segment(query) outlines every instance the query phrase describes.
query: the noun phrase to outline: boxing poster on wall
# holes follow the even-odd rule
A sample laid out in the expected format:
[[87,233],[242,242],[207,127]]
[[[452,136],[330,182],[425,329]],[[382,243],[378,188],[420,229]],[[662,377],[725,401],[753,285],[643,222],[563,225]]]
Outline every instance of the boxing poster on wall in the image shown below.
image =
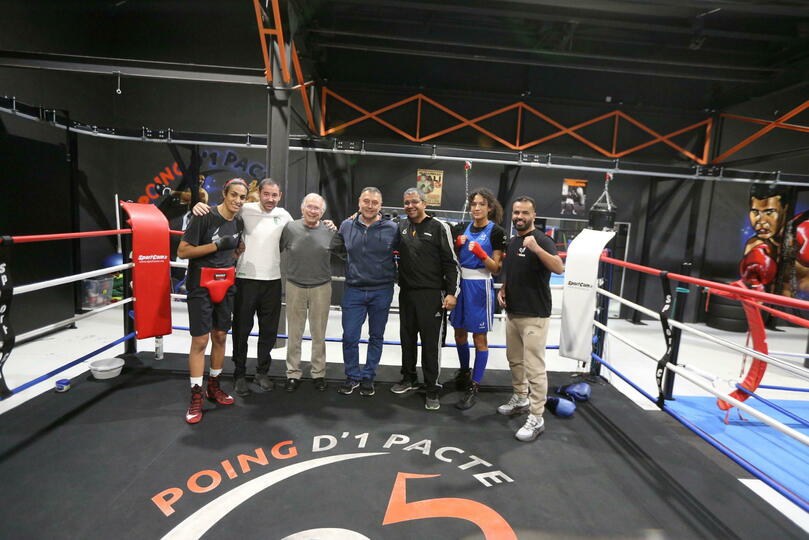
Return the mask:
[[585,215],[586,191],[588,180],[582,179],[574,179],[566,178],[563,180],[561,201],[561,215]]
[[426,202],[428,206],[440,206],[441,204],[443,179],[444,171],[439,170],[417,169],[417,188],[424,193]]
[[760,183],[751,185],[749,194],[748,225],[743,232],[745,238],[742,258],[739,267],[740,276],[747,284],[765,291],[809,300],[809,212],[803,199],[795,187]]

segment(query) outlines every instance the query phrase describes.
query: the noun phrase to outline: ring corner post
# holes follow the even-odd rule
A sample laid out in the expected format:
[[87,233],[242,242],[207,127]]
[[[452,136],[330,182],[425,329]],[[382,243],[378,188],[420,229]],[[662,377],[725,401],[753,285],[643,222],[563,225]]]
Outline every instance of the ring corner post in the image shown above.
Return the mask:
[[[589,375],[592,377],[601,377],[601,362],[595,358],[603,358],[604,346],[604,342],[606,334],[602,329],[596,328],[594,333],[593,346]],[[608,263],[604,261],[599,261],[599,275],[598,280],[606,291],[611,291],[612,287],[612,266]],[[608,324],[609,312],[609,297],[602,294],[597,301],[597,305],[596,320],[605,326]]]
[[[673,319],[677,321],[682,322],[688,296],[690,291],[686,283],[678,281],[675,289],[673,313]],[[668,360],[672,365],[677,365],[682,331],[679,327],[673,327],[671,333],[671,349],[670,356]],[[663,395],[665,400],[674,400],[673,393],[674,382],[676,375],[672,370],[666,370],[664,377]],[[680,272],[684,275],[691,275],[692,262],[687,261],[682,263]]]
[[[129,306],[125,306],[122,313],[123,319],[124,336],[129,335],[136,332],[133,313],[134,307],[129,310]],[[132,287],[133,271],[130,267],[123,271],[123,285],[122,298],[128,298],[132,297]],[[123,263],[131,263],[132,243],[129,235],[120,235]],[[133,337],[124,341],[124,354],[137,354],[137,337]],[[126,222],[126,216],[121,206],[118,211],[121,213],[121,218],[122,222]]]

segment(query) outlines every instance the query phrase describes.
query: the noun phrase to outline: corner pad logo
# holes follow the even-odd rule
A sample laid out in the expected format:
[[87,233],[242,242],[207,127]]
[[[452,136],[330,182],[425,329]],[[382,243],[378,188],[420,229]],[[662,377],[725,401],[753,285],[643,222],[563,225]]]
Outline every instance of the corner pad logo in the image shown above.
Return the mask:
[[593,286],[591,284],[583,282],[570,280],[566,282],[566,286],[580,288],[588,289],[592,289]]
[[[316,435],[312,437],[311,454],[315,455],[342,447],[349,452],[309,458],[259,474],[259,468],[269,466],[272,458],[277,461],[299,458],[298,448],[293,440],[279,441],[267,451],[259,446],[250,452],[221,460],[218,464],[190,475],[185,483],[159,491],[150,500],[165,517],[175,514],[175,504],[184,515],[191,511],[162,538],[182,538],[202,536],[228,514],[256,495],[273,486],[307,471],[338,463],[389,455],[395,450],[420,453],[443,463],[451,464],[460,471],[469,471],[472,478],[487,488],[515,481],[483,459],[455,446],[441,446],[433,451],[433,440],[427,439],[412,442],[408,435],[397,433],[389,434],[377,451],[365,449],[373,440],[368,432],[355,435],[344,431],[339,438],[328,434]],[[396,471],[400,467],[395,464],[393,484],[379,495],[379,507],[369,515],[378,515],[380,526],[434,517],[454,518],[472,522],[481,529],[486,538],[513,539],[517,538],[510,524],[494,509],[482,503],[466,498],[430,498],[407,502],[407,482],[440,478],[442,474],[424,474]],[[258,475],[228,489],[212,500],[208,496],[205,504],[193,511],[188,503],[198,506],[196,499],[187,499],[186,495],[209,493],[222,487],[231,479],[258,473]],[[444,493],[446,485],[433,484],[433,491]],[[396,459],[394,463],[401,463],[403,459]],[[372,485],[385,485],[375,481]]]
[[156,255],[138,255],[137,260],[138,263],[160,263],[169,261],[167,255],[154,254]]

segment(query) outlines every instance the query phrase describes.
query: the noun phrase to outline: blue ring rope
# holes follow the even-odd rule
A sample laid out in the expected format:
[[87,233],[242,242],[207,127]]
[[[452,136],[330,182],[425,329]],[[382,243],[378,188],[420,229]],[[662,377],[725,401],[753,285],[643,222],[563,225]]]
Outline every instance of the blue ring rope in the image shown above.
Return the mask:
[[809,427],[809,422],[802,418],[790,412],[778,405],[766,399],[736,383],[736,387],[743,392],[769,406],[779,412],[805,426]]
[[79,358],[45,374],[19,386],[12,390],[12,394],[15,394],[68,369],[94,356],[136,336],[136,332],[133,332]]
[[786,387],[780,386],[763,385],[759,385],[758,388],[769,389],[781,390],[801,392],[809,392],[809,389],[805,388]]
[[[730,449],[723,445],[713,437],[703,431],[697,426],[665,405],[661,409],[667,413],[706,442],[725,455],[735,463],[805,511],[809,512],[809,502],[793,493],[760,470],[736,454]],[[654,403],[656,403],[656,399],[641,389],[613,367],[595,354],[591,353],[594,358]]]

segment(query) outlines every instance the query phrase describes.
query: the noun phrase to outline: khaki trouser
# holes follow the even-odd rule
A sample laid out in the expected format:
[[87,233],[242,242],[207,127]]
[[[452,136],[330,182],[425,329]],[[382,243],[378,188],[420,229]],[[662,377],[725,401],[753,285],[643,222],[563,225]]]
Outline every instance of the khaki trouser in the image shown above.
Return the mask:
[[311,363],[311,374],[312,378],[324,377],[326,369],[326,356],[325,337],[331,297],[331,283],[309,288],[300,287],[287,280],[286,285],[286,308],[288,337],[287,346],[286,372],[287,378],[300,378],[302,374],[300,367],[302,338],[308,314],[309,327],[312,340]]
[[549,326],[549,318],[532,317],[508,314],[506,329],[506,340],[507,356],[512,376],[512,383],[514,394],[523,397],[528,396],[530,401],[530,413],[536,416],[542,416],[546,401],[548,384],[545,363],[545,352],[546,342]]

